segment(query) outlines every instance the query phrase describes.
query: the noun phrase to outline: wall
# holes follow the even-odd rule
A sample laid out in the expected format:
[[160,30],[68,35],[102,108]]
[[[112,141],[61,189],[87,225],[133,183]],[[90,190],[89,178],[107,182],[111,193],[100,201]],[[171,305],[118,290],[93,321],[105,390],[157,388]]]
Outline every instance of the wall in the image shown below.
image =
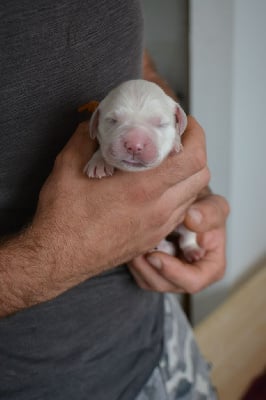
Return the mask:
[[223,300],[229,290],[266,255],[266,216],[265,211],[266,195],[265,163],[266,135],[263,117],[266,105],[265,94],[266,49],[265,42],[266,31],[265,26],[266,4],[265,0],[255,0],[251,2],[247,0],[200,0],[191,0],[190,50],[191,54],[190,72],[191,102],[191,110],[206,129],[210,167],[212,172],[212,186],[214,190],[226,196],[231,204],[231,214],[228,226],[228,266],[226,275],[222,282],[194,297],[195,321],[199,320]]
[[266,109],[266,41],[266,27],[265,23],[266,11],[266,2],[262,0],[249,1],[237,0],[235,4],[235,25],[233,69],[233,109],[232,128],[233,134],[232,155],[231,201],[234,214],[231,223],[230,231],[232,243],[230,258],[231,266],[230,277],[233,282],[253,264],[261,258],[266,257],[266,172],[265,161],[266,139],[266,126],[264,122],[264,117]]

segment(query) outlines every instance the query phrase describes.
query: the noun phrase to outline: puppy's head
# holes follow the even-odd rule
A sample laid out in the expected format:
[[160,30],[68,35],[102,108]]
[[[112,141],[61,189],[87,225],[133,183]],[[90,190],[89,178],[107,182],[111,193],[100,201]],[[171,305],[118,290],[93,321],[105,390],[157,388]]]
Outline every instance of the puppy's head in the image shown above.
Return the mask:
[[163,90],[156,84],[143,80],[132,80],[124,83],[111,91],[98,106],[91,119],[90,124],[90,133],[92,137],[97,137],[100,145],[102,154],[107,163],[119,169],[136,171],[151,168],[158,166],[171,151],[180,151],[181,143],[180,137],[186,128],[187,122],[186,116],[180,105],[171,98],[165,94]]

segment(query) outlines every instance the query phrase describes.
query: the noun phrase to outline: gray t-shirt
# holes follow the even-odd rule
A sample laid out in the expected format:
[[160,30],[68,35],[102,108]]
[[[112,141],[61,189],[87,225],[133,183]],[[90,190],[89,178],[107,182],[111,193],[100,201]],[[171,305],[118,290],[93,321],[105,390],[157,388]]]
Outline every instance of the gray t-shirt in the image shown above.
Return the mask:
[[[92,99],[101,100],[111,88],[123,81],[141,76],[142,37],[143,20],[138,0],[60,0],[13,0],[0,4],[0,69],[0,230],[1,235],[15,233],[28,222],[34,213],[40,188],[51,170],[55,157],[74,131],[78,121],[76,108]],[[32,307],[0,320],[0,400],[129,400],[134,398],[151,373],[160,356],[162,344],[162,299],[159,294],[146,292],[138,288],[125,266],[121,266],[106,273],[88,280],[62,294],[54,299]]]

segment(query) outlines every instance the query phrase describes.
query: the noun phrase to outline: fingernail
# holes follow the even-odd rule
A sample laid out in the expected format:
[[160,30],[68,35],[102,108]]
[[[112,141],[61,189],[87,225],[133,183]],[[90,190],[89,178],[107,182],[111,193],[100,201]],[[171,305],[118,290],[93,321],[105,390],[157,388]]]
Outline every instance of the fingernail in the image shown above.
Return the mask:
[[188,214],[191,219],[197,224],[200,224],[202,221],[203,216],[202,216],[201,212],[197,209],[193,208],[191,208],[188,210]]
[[148,256],[146,259],[149,263],[150,264],[157,269],[161,269],[162,268],[162,264],[161,260],[157,257],[153,256]]

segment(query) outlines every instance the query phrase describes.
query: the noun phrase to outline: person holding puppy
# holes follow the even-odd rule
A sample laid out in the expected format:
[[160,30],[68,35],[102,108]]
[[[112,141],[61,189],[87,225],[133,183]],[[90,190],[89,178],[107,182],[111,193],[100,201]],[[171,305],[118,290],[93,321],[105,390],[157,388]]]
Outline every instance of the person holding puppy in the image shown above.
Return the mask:
[[[222,197],[211,194],[207,188],[209,180],[204,133],[196,120],[191,117],[183,137],[184,152],[170,157],[155,170],[135,174],[119,171],[111,179],[89,180],[82,172],[84,165],[94,152],[97,145],[88,137],[88,122],[77,125],[76,108],[90,99],[100,100],[116,85],[126,80],[142,77],[154,81],[160,79],[143,53],[142,36],[143,21],[139,1],[116,1],[80,2],[64,0],[60,2],[16,1],[1,7],[1,43],[0,218],[1,237],[0,254],[0,398],[12,400],[38,399],[43,400],[94,399],[98,400],[163,399],[160,393],[165,393],[166,398],[179,398],[185,385],[189,398],[197,398],[198,393],[207,398],[215,398],[209,381],[207,365],[199,354],[187,323],[181,311],[165,293],[195,292],[222,277],[225,266],[225,222],[229,207]],[[206,257],[192,266],[176,258],[160,253],[147,257],[143,255],[185,219],[187,227],[199,233],[199,240],[206,250]],[[165,323],[174,331],[175,323],[193,351],[188,359],[178,337],[172,365],[164,367],[170,341],[164,335]],[[158,372],[170,374],[165,387],[158,377]],[[177,379],[182,363],[182,379]],[[204,390],[199,383],[201,378],[205,383]]]

